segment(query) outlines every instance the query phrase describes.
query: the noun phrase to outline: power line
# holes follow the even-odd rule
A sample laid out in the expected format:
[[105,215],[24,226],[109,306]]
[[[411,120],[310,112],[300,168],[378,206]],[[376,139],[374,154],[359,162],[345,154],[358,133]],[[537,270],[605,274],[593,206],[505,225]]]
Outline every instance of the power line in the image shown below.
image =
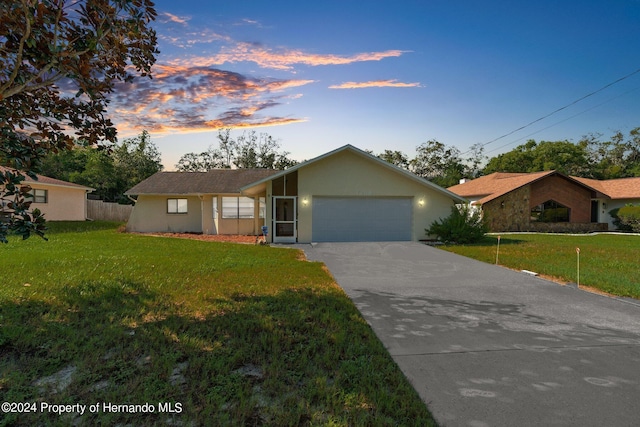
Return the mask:
[[491,153],[499,150],[517,142],[529,137],[560,124],[601,106],[616,99],[626,95],[639,89],[640,87],[635,88],[630,90],[611,98],[610,98],[603,102],[560,121],[553,123],[553,124],[529,134],[496,148],[486,152],[485,154]]
[[579,102],[604,90],[615,84],[616,84],[640,72],[640,68],[631,73],[620,78],[604,86],[597,90],[585,95],[578,99],[552,112],[529,123],[505,134],[499,137],[484,143],[480,144],[481,147],[488,145],[506,137],[526,128],[555,114]]

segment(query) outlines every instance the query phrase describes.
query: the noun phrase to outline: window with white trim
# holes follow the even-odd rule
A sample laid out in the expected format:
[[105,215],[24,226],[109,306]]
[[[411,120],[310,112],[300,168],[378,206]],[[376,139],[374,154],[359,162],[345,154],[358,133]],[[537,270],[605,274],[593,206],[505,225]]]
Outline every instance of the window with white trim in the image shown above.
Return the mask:
[[172,199],[167,199],[167,213],[172,214],[184,214],[188,213],[188,202],[186,198],[176,198]]
[[245,197],[222,197],[222,218],[229,219],[237,218],[238,219],[250,219],[255,217],[254,209],[255,207],[253,198]]

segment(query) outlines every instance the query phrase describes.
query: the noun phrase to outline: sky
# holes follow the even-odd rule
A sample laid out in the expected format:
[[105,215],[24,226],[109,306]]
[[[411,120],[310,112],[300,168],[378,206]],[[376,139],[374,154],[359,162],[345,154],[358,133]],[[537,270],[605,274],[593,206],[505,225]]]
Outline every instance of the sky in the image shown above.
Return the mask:
[[121,85],[113,95],[109,110],[121,138],[133,137],[146,129],[161,153],[165,170],[173,170],[182,154],[206,151],[209,146],[217,147],[218,128],[232,128],[234,138],[247,131],[269,134],[297,161],[309,159],[347,144],[376,153],[398,149],[413,158],[417,146],[434,139],[465,152],[474,144],[483,144],[489,157],[511,150],[528,139],[577,141],[586,134],[602,134],[605,139],[617,131],[626,132],[640,126],[640,0],[548,0],[526,1],[513,0],[331,1],[264,1],[156,0],[158,16],[153,25],[158,35],[160,52],[153,70],[153,79],[139,78],[131,85]]

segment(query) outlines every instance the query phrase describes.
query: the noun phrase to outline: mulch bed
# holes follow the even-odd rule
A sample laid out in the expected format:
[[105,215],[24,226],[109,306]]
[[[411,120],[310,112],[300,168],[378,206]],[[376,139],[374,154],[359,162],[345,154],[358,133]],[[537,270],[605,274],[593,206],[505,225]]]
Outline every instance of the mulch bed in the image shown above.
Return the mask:
[[144,234],[162,237],[182,238],[196,240],[204,241],[225,242],[245,244],[256,244],[256,236],[250,235],[212,235],[189,233],[140,233]]

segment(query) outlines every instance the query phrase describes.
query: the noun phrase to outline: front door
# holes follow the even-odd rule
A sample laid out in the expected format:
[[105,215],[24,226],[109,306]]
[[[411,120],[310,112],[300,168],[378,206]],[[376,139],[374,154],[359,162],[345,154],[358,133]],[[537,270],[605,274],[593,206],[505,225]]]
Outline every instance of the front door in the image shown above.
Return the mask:
[[292,243],[296,242],[297,234],[297,197],[285,196],[273,196],[273,242],[277,242]]
[[599,202],[596,200],[592,200],[591,203],[591,222],[594,223],[598,223],[598,208]]

